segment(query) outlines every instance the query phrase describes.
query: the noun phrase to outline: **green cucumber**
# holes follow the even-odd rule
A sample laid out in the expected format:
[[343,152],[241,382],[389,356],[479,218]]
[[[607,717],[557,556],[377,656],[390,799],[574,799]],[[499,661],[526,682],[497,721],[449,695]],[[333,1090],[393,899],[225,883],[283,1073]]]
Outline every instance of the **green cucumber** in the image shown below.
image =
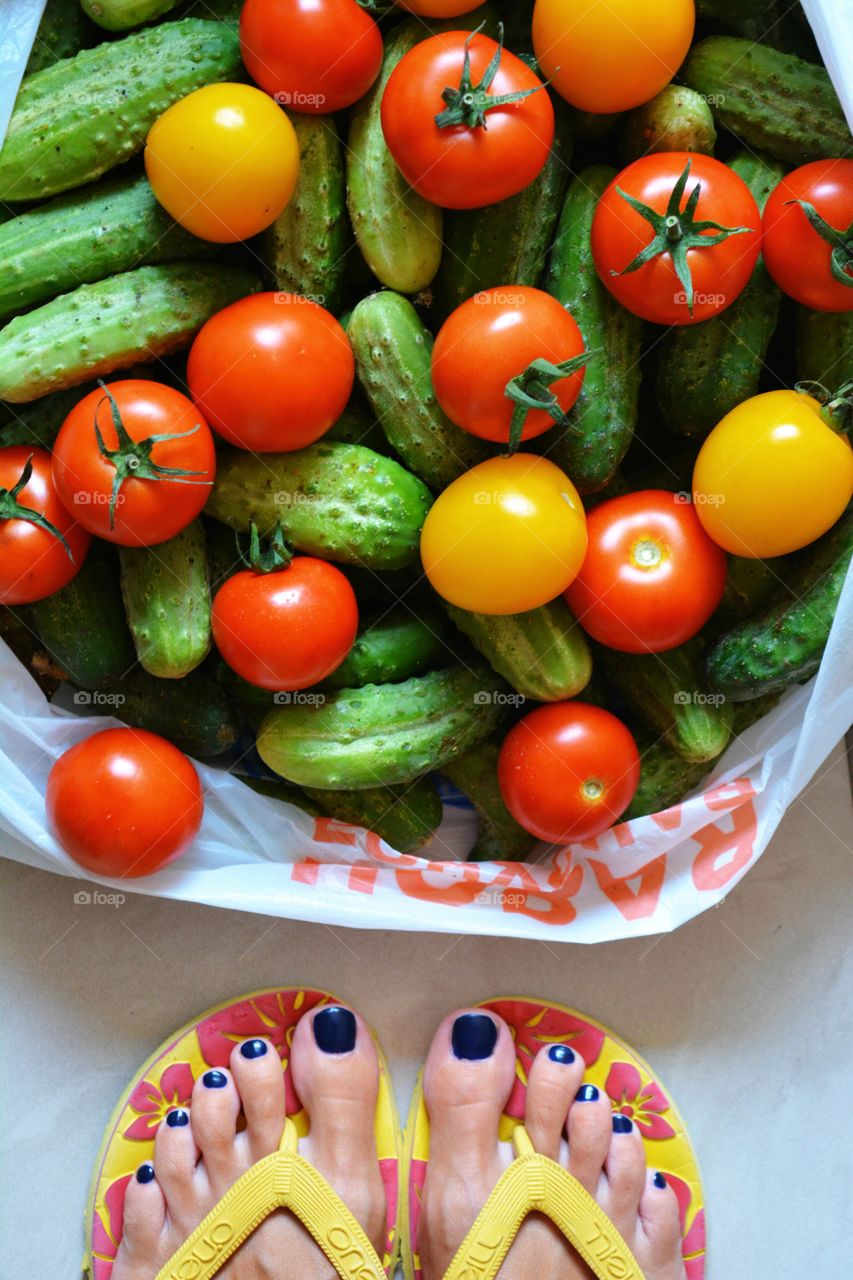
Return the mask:
[[[22,444],[51,449],[64,420],[79,401],[87,394],[97,388],[97,382],[93,382],[55,392],[27,403],[13,405],[5,401],[0,401],[0,447]],[[147,379],[151,375],[144,365],[123,370],[123,377]],[[169,379],[163,370],[158,370],[158,381],[164,382]]]
[[441,822],[443,809],[435,784],[430,777],[423,777],[405,786],[371,788],[359,790],[337,790],[305,788],[305,795],[326,814],[340,821],[357,825],[375,833],[399,853],[414,852],[429,840]]
[[95,25],[91,23],[82,10],[80,0],[47,0],[42,18],[37,30],[33,46],[24,74],[28,77],[63,59],[69,58],[103,38]]
[[442,490],[468,469],[490,456],[483,443],[451,422],[438,405],[431,382],[430,365],[433,340],[411,302],[397,293],[384,290],[361,300],[352,312],[347,331],[354,350],[358,379],[387,438],[402,462],[436,492]]
[[815,311],[804,307],[797,307],[796,332],[796,366],[798,380],[817,382],[832,390],[853,379],[853,311],[840,313]]
[[592,659],[586,637],[561,598],[537,608],[517,614],[496,616],[469,612],[445,602],[445,608],[450,618],[497,672],[523,697],[542,702],[559,701],[576,696],[586,687],[592,672]]
[[347,253],[351,240],[347,216],[343,150],[333,117],[287,112],[298,139],[300,158],[299,176],[294,193],[283,212],[257,240],[258,251],[270,275],[274,289],[310,297],[335,314],[341,307]]
[[105,42],[45,68],[22,81],[0,157],[0,199],[14,201],[41,199],[90,182],[141,150],[152,124],[169,106],[196,89],[213,82],[240,79],[242,69],[237,32],[226,24],[187,19],[147,29],[115,42]]
[[696,7],[697,15],[701,18],[722,22],[738,21],[748,17],[759,17],[773,5],[774,0],[697,0]]
[[[722,314],[695,325],[674,326],[664,333],[658,344],[654,386],[656,399],[665,426],[676,433],[703,438],[733,408],[758,392],[765,356],[778,322],[781,295],[760,258],[743,292]],[[746,183],[762,212],[768,196],[784,174],[786,168],[773,158],[742,150],[730,162],[730,167]]]
[[80,0],[83,9],[88,16],[103,29],[114,32],[126,30],[155,20],[176,6],[177,0]]
[[622,156],[627,164],[648,154],[669,151],[686,151],[713,156],[717,136],[712,112],[705,98],[685,86],[669,84],[652,99],[629,112],[625,120],[621,141]]
[[0,319],[70,290],[138,266],[175,259],[208,256],[216,246],[192,235],[174,222],[157,201],[145,176],[139,176],[96,185],[58,198],[20,215],[0,228],[0,259],[3,263],[3,274],[0,280]]
[[138,268],[79,288],[10,321],[0,332],[0,399],[19,404],[144,361],[151,361],[187,346],[206,320],[230,303],[258,289],[258,278],[242,268],[202,263],[173,263]]
[[494,730],[505,708],[497,696],[499,682],[485,669],[454,667],[411,678],[407,681],[333,693],[323,701],[276,708],[263,719],[256,742],[261,759],[275,772],[302,786],[339,790],[398,785],[445,765],[486,738]]
[[255,523],[261,534],[272,534],[278,525],[297,549],[335,561],[378,569],[403,568],[417,561],[421,528],[432,500],[424,484],[396,462],[359,445],[321,442],[292,453],[257,456],[236,449],[220,453],[216,479],[207,508],[208,515],[244,533]]
[[680,802],[696,787],[709,772],[711,767],[711,760],[694,763],[688,761],[668,746],[666,741],[646,733],[636,733],[635,737],[640,754],[640,778],[638,786],[630,804],[620,817],[619,821],[624,822],[647,815],[661,812]]
[[746,620],[718,639],[706,655],[705,670],[709,686],[732,701],[744,701],[783,689],[809,678],[819,668],[853,552],[853,506],[826,535],[796,557],[795,566],[787,572],[784,589],[760,613]]
[[751,149],[763,151],[790,165],[800,165],[813,159],[842,157],[851,153],[850,131],[826,69],[765,45],[730,36],[710,36],[692,47],[679,75],[689,87],[708,98],[717,120]]
[[729,555],[724,596],[708,625],[713,626],[715,630],[726,629],[735,623],[751,615],[768,603],[785,577],[789,561],[784,557],[776,557],[769,561]]
[[489,739],[442,767],[442,774],[455,786],[466,795],[473,805],[479,818],[479,829],[476,842],[468,856],[468,861],[525,861],[538,841],[516,822],[506,807],[498,784],[497,767],[500,743],[493,739]]
[[621,307],[600,282],[592,258],[589,229],[599,197],[616,173],[607,166],[597,165],[583,170],[571,185],[564,203],[544,287],[573,314],[589,351],[596,353],[586,366],[583,387],[564,430],[557,428],[547,456],[564,469],[581,493],[592,493],[606,486],[631,444],[637,420],[642,332],[641,321]]
[[320,817],[325,814],[325,810],[310,799],[302,789],[287,783],[282,779],[272,779],[231,774],[256,793],[293,805],[311,817]]
[[733,706],[733,736],[737,737],[768,714],[779,702],[785,690],[778,690],[747,701],[735,702]]
[[366,622],[360,629],[354,645],[342,664],[324,682],[324,687],[330,689],[357,688],[369,684],[382,684],[406,680],[440,663],[445,650],[435,618],[430,623],[414,615],[408,607],[402,605]]
[[216,756],[233,748],[239,740],[241,729],[240,718],[231,706],[224,691],[206,673],[195,671],[179,682],[159,679],[145,672],[135,671],[115,686],[106,686],[107,696],[115,699],[114,704],[102,708],[129,725],[161,735],[190,756],[201,758]]
[[202,662],[212,646],[210,589],[204,528],[200,519],[192,522],[173,538],[150,547],[120,549],[121,587],[128,622],[140,664],[151,675],[164,679],[176,680],[186,675]]

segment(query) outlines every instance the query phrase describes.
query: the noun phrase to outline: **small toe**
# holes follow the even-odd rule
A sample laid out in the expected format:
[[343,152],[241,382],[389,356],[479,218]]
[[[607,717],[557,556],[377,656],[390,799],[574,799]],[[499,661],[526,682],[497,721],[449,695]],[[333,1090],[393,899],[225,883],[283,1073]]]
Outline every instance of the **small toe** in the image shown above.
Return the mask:
[[646,1158],[641,1136],[636,1126],[630,1118],[616,1111],[612,1117],[612,1137],[605,1165],[608,1211],[621,1230],[627,1228],[633,1229],[636,1223],[640,1200],[646,1181]]
[[199,1150],[194,1136],[188,1108],[181,1107],[171,1110],[159,1125],[155,1139],[154,1161],[157,1179],[166,1199],[170,1216],[174,1216],[175,1205],[181,1205],[191,1197],[196,1166],[199,1156]]
[[240,1110],[240,1099],[230,1073],[224,1069],[210,1069],[196,1080],[191,1100],[190,1115],[193,1136],[201,1154],[205,1172],[215,1192],[223,1183],[229,1185],[235,1178],[235,1144],[237,1120]]
[[280,1057],[269,1041],[261,1038],[254,1038],[234,1047],[230,1062],[231,1072],[238,1091],[246,1121],[245,1139],[249,1145],[252,1162],[258,1161],[279,1148],[285,1117],[285,1099],[284,1076]]
[[591,1195],[596,1195],[604,1165],[610,1146],[612,1134],[612,1108],[609,1100],[594,1084],[582,1083],[569,1109],[567,1125],[569,1144],[569,1171]]
[[681,1227],[678,1203],[675,1193],[662,1173],[648,1169],[639,1206],[640,1219],[651,1256],[662,1266],[674,1257],[680,1257],[681,1243]]
[[581,1083],[585,1065],[583,1059],[568,1045],[554,1044],[539,1051],[530,1068],[525,1103],[525,1127],[535,1149],[553,1160],[559,1158],[569,1109]]
[[144,1162],[128,1184],[125,1196],[122,1235],[120,1254],[130,1262],[156,1256],[165,1224],[166,1214],[166,1204],[163,1192],[155,1175],[153,1163]]

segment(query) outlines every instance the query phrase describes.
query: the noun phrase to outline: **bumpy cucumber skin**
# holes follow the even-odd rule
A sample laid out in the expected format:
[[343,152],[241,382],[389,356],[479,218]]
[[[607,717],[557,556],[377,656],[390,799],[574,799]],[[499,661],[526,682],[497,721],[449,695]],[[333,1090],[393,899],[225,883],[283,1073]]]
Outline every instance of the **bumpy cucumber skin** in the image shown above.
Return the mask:
[[498,673],[523,697],[540,702],[559,701],[576,696],[585,688],[592,674],[592,658],[585,635],[561,598],[542,606],[519,614],[494,616],[469,612],[445,602],[445,609],[453,622]]
[[434,782],[427,776],[403,787],[382,787],[357,790],[339,790],[305,788],[305,793],[324,813],[341,821],[357,825],[375,833],[399,853],[414,852],[429,840],[441,822],[443,810]]
[[599,197],[616,172],[607,166],[598,165],[585,169],[571,185],[564,204],[544,286],[574,316],[588,349],[596,353],[586,366],[582,391],[570,414],[567,429],[556,427],[548,437],[548,457],[564,469],[582,495],[595,492],[607,484],[630,446],[636,424],[641,371],[640,356],[642,337],[642,322],[619,305],[600,282],[591,256],[590,233],[592,219]]
[[[658,343],[654,390],[664,424],[673,432],[703,439],[730,410],[758,392],[764,358],[778,321],[781,295],[760,258],[743,292],[723,313],[695,326],[673,326]],[[767,198],[786,171],[785,166],[772,158],[741,150],[729,165],[746,183],[762,212]]]
[[300,161],[299,176],[294,193],[283,212],[258,239],[258,250],[269,271],[275,289],[309,296],[335,314],[341,306],[347,251],[351,241],[346,211],[346,192],[343,151],[333,118],[287,112],[299,142]]
[[20,404],[140,362],[151,361],[187,346],[204,323],[216,312],[260,287],[257,277],[242,268],[184,262],[142,267],[76,289],[10,321],[0,332],[0,399]]
[[681,70],[681,78],[694,90],[709,97],[716,119],[752,149],[765,151],[792,166],[820,158],[842,157],[851,154],[850,131],[826,69],[767,46],[736,37],[710,36],[693,46]]
[[485,669],[455,667],[431,672],[400,683],[377,685],[330,694],[321,704],[283,706],[269,713],[261,723],[256,746],[261,757],[271,770],[302,786],[337,790],[399,785],[445,765],[483,740],[494,730],[505,708],[496,695],[500,683]]
[[796,325],[796,363],[798,380],[818,382],[830,389],[842,386],[853,377],[853,311],[841,313],[821,312],[798,306]]
[[468,861],[525,861],[538,841],[516,822],[504,804],[497,778],[499,743],[490,739],[445,765],[441,771],[449,781],[466,795],[474,806],[479,818],[479,829],[476,842],[468,856]]
[[780,690],[810,677],[819,667],[853,552],[853,507],[850,507],[838,523],[812,547],[797,557],[797,567],[789,574],[784,591],[760,613],[745,621],[717,640],[705,657],[705,672],[709,686],[734,701],[746,701]]
[[378,569],[404,568],[417,561],[420,531],[432,500],[425,485],[398,463],[359,445],[320,442],[303,450],[282,454],[267,454],[260,458],[236,449],[219,454],[216,480],[206,510],[209,515],[239,531],[248,532],[253,521],[262,534],[271,534],[280,523],[286,537],[298,550],[336,561]]
[[355,356],[358,379],[387,438],[405,465],[437,493],[467,470],[491,456],[482,442],[450,422],[439,406],[432,387],[430,365],[433,340],[410,301],[398,293],[384,290],[361,300],[353,311],[347,329]]
[[101,708],[127,724],[161,735],[187,754],[197,758],[213,757],[231,749],[239,740],[241,729],[240,717],[231,706],[224,691],[204,673],[196,671],[181,681],[161,680],[145,672],[137,671],[108,690],[124,701]]
[[152,22],[176,6],[177,0],[80,0],[83,9],[88,16],[103,29],[113,32],[127,30],[145,23]]
[[223,23],[187,19],[147,29],[115,42],[105,42],[51,65],[22,82],[0,158],[0,200],[21,201],[41,199],[90,182],[141,150],[151,125],[169,106],[192,91],[212,82],[239,79],[243,73],[236,30]]
[[382,684],[406,680],[441,662],[444,649],[437,627],[412,614],[408,608],[401,606],[367,623],[360,631],[352,648],[342,664],[324,683],[324,687],[331,689],[356,688],[369,684]]
[[19,216],[0,227],[0,261],[4,262],[0,285],[0,319],[45,300],[134,267],[181,258],[206,257],[216,248],[175,224],[156,199],[145,176],[100,184],[56,199]]
[[636,738],[641,760],[639,785],[630,804],[618,821],[624,822],[650,814],[658,813],[683,800],[702,780],[710,770],[712,761],[708,760],[698,763],[691,763],[671,749],[666,742],[649,735],[637,734]]
[[100,32],[85,15],[78,0],[48,0],[45,8],[24,73],[25,77],[35,74],[62,59],[69,58],[102,38]]
[[201,520],[195,520],[173,538],[152,548],[120,548],[121,586],[127,618],[140,664],[147,672],[156,677],[174,680],[185,676],[202,662],[212,646],[210,596],[205,533]]
[[621,142],[622,157],[627,164],[648,154],[669,151],[686,151],[713,156],[717,136],[712,113],[705,99],[687,87],[669,84],[651,100],[629,112],[625,121]]

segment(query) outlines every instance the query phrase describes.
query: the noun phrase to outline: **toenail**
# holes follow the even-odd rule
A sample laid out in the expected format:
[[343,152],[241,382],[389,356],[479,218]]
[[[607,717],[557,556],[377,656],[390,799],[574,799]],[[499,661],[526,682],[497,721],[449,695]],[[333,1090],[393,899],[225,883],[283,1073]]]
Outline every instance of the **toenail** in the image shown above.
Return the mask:
[[254,1039],[244,1042],[240,1047],[240,1052],[243,1057],[250,1060],[256,1059],[263,1056],[267,1053],[268,1047],[264,1041],[259,1039]]
[[202,1083],[206,1088],[215,1089],[224,1088],[228,1082],[228,1078],[223,1072],[216,1070],[211,1070],[204,1074],[202,1078]]
[[591,1084],[585,1084],[581,1086],[576,1095],[576,1101],[583,1102],[592,1102],[598,1100],[599,1096],[599,1091],[597,1087]]
[[655,1188],[662,1190],[666,1189],[668,1184],[665,1177],[660,1171],[656,1171],[653,1176],[652,1181]]
[[173,1128],[186,1126],[189,1122],[190,1117],[188,1111],[184,1109],[176,1109],[169,1112],[166,1116],[166,1124]]
[[139,1183],[144,1184],[150,1183],[155,1177],[154,1165],[148,1162],[141,1165],[138,1169],[136,1174],[136,1178]]
[[351,1010],[336,1006],[322,1008],[315,1016],[313,1022],[315,1042],[321,1051],[328,1054],[339,1054],[351,1052],[354,1048],[356,1043],[357,1023]]
[[621,1113],[614,1113],[612,1122],[614,1133],[623,1134],[627,1134],[633,1132],[633,1122],[629,1117]]
[[576,1055],[570,1047],[557,1044],[552,1046],[548,1051],[548,1057],[552,1061],[567,1065],[573,1063],[576,1059]]
[[454,1055],[459,1059],[468,1060],[481,1060],[489,1058],[494,1050],[498,1035],[498,1028],[494,1021],[485,1014],[471,1013],[461,1015],[454,1023],[452,1031],[452,1047]]

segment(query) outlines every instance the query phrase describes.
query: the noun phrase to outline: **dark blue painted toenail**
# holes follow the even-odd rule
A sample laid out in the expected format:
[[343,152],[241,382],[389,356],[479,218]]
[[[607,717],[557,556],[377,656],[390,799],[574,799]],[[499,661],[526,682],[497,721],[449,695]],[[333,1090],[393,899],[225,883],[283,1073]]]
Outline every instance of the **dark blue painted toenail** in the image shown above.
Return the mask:
[[244,1042],[240,1047],[240,1052],[243,1057],[249,1060],[256,1059],[262,1057],[267,1053],[268,1047],[264,1040],[255,1039]]
[[662,1190],[666,1189],[668,1184],[665,1177],[660,1171],[656,1171],[653,1176],[653,1185],[658,1189]]
[[468,1060],[483,1060],[489,1058],[493,1052],[497,1041],[498,1031],[497,1025],[489,1016],[479,1013],[462,1014],[455,1020],[452,1030],[452,1047],[454,1055],[459,1059]]
[[224,1088],[228,1082],[228,1078],[223,1072],[216,1070],[211,1070],[204,1074],[202,1078],[202,1083],[206,1088],[215,1089]]
[[329,1054],[340,1054],[352,1051],[356,1045],[357,1023],[351,1010],[336,1006],[322,1008],[315,1016],[313,1022],[314,1037],[317,1045],[322,1052]]
[[150,1183],[155,1177],[155,1171],[152,1163],[143,1163],[138,1169],[136,1175],[137,1181],[142,1184]]
[[612,1123],[614,1133],[625,1134],[632,1132],[633,1128],[633,1121],[627,1116],[620,1113],[614,1113]]
[[598,1100],[599,1096],[599,1091],[597,1087],[591,1084],[585,1084],[581,1086],[576,1095],[576,1101],[581,1102],[590,1102]]
[[174,1128],[186,1126],[189,1122],[189,1113],[184,1109],[177,1109],[169,1112],[166,1117],[166,1124],[170,1127]]
[[567,1065],[572,1063],[576,1060],[576,1056],[572,1049],[565,1045],[553,1045],[548,1051],[548,1057],[552,1061]]

